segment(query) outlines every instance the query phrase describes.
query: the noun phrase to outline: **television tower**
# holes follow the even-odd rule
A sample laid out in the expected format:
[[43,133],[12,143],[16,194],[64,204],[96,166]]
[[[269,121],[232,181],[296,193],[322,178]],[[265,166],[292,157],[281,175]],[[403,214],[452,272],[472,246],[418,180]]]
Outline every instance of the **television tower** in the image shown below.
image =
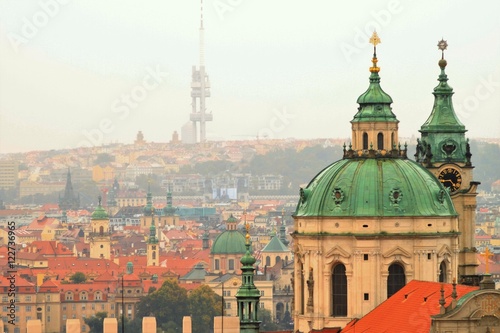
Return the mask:
[[[203,0],[201,0],[201,8],[200,27],[199,31],[200,35],[200,41],[199,68],[197,71],[196,66],[192,66],[192,80],[191,87],[192,107],[192,111],[190,115],[190,120],[192,124],[192,133],[194,136],[193,141],[198,142],[197,137],[197,122],[200,122],[199,142],[202,143],[206,141],[206,122],[214,120],[211,113],[206,113],[206,107],[205,98],[210,96],[210,84],[208,75],[205,71],[204,54],[204,38],[203,15]],[[199,98],[199,103],[196,102]]]

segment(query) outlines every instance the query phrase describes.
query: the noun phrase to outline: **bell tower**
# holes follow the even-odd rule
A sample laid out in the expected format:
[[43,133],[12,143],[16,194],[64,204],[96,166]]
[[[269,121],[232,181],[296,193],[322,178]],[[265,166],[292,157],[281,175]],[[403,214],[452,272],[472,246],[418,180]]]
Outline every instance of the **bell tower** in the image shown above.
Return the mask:
[[91,231],[88,236],[90,243],[90,258],[103,259],[110,259],[111,234],[109,230],[109,217],[107,213],[102,206],[101,203],[102,198],[99,196],[98,206],[92,214],[91,219]]
[[459,262],[458,271],[460,283],[471,283],[470,278],[476,274],[476,255],[474,245],[475,221],[476,221],[475,212],[477,204],[477,186],[481,183],[473,180],[473,171],[474,167],[471,161],[472,155],[470,149],[469,140],[465,138],[466,129],[455,113],[452,102],[453,89],[447,84],[448,78],[445,71],[447,64],[443,54],[448,45],[445,40],[440,40],[437,45],[442,54],[438,64],[440,68],[439,83],[433,90],[434,102],[432,112],[420,129],[421,137],[418,141],[415,155],[416,161],[425,167],[438,178],[445,188],[449,191],[456,210],[459,215],[458,219],[459,225]]
[[152,217],[150,229],[150,232],[147,245],[147,266],[159,266],[159,252],[158,239],[156,236],[156,230],[154,216],[153,214]]

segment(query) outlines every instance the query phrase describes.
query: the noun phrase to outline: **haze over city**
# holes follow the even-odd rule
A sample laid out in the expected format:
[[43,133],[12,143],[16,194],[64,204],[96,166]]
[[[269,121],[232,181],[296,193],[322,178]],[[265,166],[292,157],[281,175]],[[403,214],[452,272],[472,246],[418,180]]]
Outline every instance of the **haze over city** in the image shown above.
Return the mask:
[[[349,123],[357,109],[356,98],[367,89],[372,48],[367,40],[375,28],[383,42],[377,48],[382,88],[394,99],[393,110],[400,121],[400,135],[404,137],[415,135],[430,113],[434,99],[431,92],[437,84],[439,52],[436,45],[442,37],[450,45],[445,53],[449,83],[454,89],[454,108],[459,117],[467,126],[469,137],[499,137],[500,120],[498,106],[500,99],[500,40],[499,3],[489,0],[476,7],[465,1],[443,1],[431,4],[402,0],[336,4],[330,1],[250,1],[204,0],[205,64],[211,83],[211,96],[207,101],[207,110],[215,119],[207,125],[207,140],[233,140],[263,137],[327,138],[350,137]],[[74,148],[86,144],[131,143],[140,129],[148,141],[165,142],[188,121],[191,108],[190,87],[192,66],[199,64],[200,1],[71,1],[43,0],[38,2],[0,1],[0,153],[47,149]],[[137,87],[146,85],[146,95],[137,100],[126,101]]]

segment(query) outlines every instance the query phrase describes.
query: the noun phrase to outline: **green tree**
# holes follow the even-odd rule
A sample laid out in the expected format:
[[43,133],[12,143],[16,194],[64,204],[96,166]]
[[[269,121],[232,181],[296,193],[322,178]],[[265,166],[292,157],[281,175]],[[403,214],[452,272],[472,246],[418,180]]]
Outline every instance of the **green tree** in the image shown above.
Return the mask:
[[258,318],[261,322],[260,327],[260,331],[263,332],[270,331],[274,331],[278,330],[278,326],[273,320],[270,310],[263,308],[259,308]]
[[136,317],[135,319],[131,320],[130,320],[126,317],[124,317],[124,325],[122,325],[121,314],[118,318],[118,332],[121,333],[123,328],[123,333],[134,333],[141,332],[142,330],[142,318]]
[[210,332],[214,324],[214,316],[220,315],[222,304],[222,298],[218,295],[207,285],[202,285],[194,290],[188,295],[189,308],[189,312],[192,317],[192,331],[201,333]]
[[110,163],[115,161],[115,157],[109,154],[105,153],[101,153],[99,154],[98,154],[94,162],[94,165]]
[[162,325],[171,321],[175,326],[177,331],[180,331],[182,327],[182,318],[188,314],[188,298],[186,289],[179,286],[177,280],[171,279],[167,279],[158,290],[142,298],[137,307],[137,316],[141,318],[145,316],[155,316],[157,321],[157,325],[161,327]]
[[89,326],[90,330],[90,333],[102,333],[103,331],[103,324],[104,320],[107,316],[107,312],[98,312],[88,318],[84,318],[84,320],[85,324]]
[[86,282],[86,278],[87,279],[84,273],[82,272],[76,272],[70,277],[70,281],[78,284]]

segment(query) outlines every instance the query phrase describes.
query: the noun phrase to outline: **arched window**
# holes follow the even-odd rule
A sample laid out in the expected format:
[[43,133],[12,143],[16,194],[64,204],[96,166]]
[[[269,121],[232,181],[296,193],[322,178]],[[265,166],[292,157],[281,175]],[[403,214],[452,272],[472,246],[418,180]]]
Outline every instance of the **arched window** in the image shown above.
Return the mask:
[[281,259],[280,256],[277,256],[275,259],[275,263],[278,264],[280,261],[281,263]]
[[220,268],[219,259],[215,259],[214,262],[214,270],[219,270]]
[[388,148],[392,149],[393,149],[393,148],[395,144],[394,136],[394,132],[392,132],[391,135],[391,147]]
[[99,228],[99,234],[102,236],[104,232],[104,228],[105,227],[101,226]]
[[447,283],[446,274],[446,265],[445,261],[442,261],[440,265],[440,267],[439,282]]
[[228,268],[229,270],[233,270],[235,269],[234,266],[234,259],[229,259],[228,262]]
[[387,282],[387,297],[389,298],[390,297],[403,287],[406,283],[406,279],[404,269],[400,264],[396,263],[395,263],[390,266],[389,267],[389,274]]
[[365,133],[363,133],[363,149],[368,149],[368,135],[365,131]]
[[338,264],[333,268],[332,277],[332,316],[337,317],[343,317],[347,316],[347,286],[346,269],[343,264]]
[[156,251],[153,251],[152,254],[152,259],[155,260],[156,258]]
[[281,302],[280,302],[276,304],[276,308],[275,313],[276,321],[280,323],[283,318],[284,312],[284,304]]
[[383,133],[378,133],[377,138],[377,149],[381,150],[384,149],[384,138]]
[[268,255],[266,258],[266,266],[270,266],[271,264],[271,259]]

